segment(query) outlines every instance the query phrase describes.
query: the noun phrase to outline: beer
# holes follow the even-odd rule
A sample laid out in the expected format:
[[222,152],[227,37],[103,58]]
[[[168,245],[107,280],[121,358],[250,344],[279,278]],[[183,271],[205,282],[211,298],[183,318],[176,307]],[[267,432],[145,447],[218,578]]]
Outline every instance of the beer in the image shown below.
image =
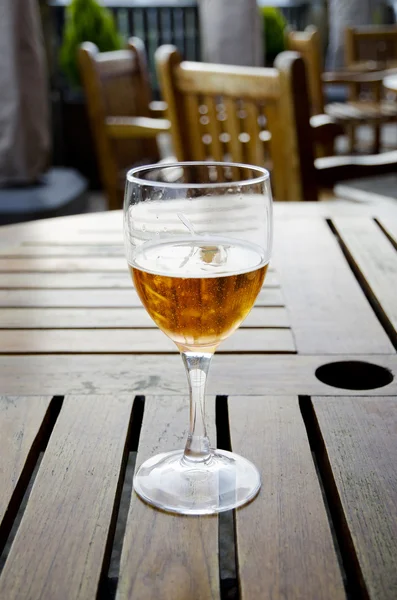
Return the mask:
[[181,351],[190,351],[213,352],[221,341],[235,331],[250,311],[262,286],[267,269],[267,265],[258,246],[225,238],[208,238],[201,236],[183,239],[148,243],[137,249],[133,264],[130,268],[136,290],[146,310],[161,330],[173,340]]

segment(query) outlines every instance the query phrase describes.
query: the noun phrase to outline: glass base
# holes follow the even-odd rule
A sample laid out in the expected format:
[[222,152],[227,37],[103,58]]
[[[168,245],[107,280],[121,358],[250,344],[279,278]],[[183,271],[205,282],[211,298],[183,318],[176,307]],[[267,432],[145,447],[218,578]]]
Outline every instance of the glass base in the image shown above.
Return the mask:
[[239,507],[247,503],[257,495],[261,485],[260,474],[254,465],[244,458],[234,453],[222,450],[212,450],[208,460],[199,462],[185,458],[182,450],[159,454],[150,458],[141,465],[134,477],[134,488],[137,494],[146,502],[158,508],[168,512],[189,515],[201,515],[218,513]]

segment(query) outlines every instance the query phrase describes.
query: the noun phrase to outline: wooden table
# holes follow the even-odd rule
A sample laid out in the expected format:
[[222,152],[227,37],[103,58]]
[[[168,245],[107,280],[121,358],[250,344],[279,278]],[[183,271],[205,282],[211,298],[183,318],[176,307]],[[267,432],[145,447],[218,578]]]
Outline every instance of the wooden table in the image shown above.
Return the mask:
[[[209,413],[217,419],[210,432],[220,447],[231,448],[252,460],[261,470],[264,485],[256,501],[235,513],[203,518],[170,516],[145,506],[130,489],[134,464],[159,451],[181,446],[187,423],[187,385],[181,359],[165,336],[155,329],[139,302],[128,276],[121,239],[121,215],[117,213],[81,216],[24,224],[0,231],[0,542],[5,549],[1,559],[0,598],[5,600],[126,599],[328,599],[365,598],[387,600],[397,598],[397,210],[391,205],[340,203],[276,205],[275,253],[271,271],[256,305],[241,329],[216,354],[209,382]],[[320,366],[341,361],[365,361],[384,368],[385,386],[372,389],[345,389],[380,383],[367,367],[360,367],[354,382],[352,367],[330,378],[346,387],[325,384],[315,376]]]
[[397,93],[397,75],[392,75],[385,77],[383,80],[383,85],[386,89]]

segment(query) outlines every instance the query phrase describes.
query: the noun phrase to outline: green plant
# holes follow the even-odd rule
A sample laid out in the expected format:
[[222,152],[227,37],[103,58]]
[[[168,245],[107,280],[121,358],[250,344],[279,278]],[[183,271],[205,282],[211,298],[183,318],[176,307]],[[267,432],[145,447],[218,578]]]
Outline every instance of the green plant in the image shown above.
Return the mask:
[[97,0],[72,0],[66,11],[66,21],[63,36],[63,40],[60,55],[60,61],[61,67],[72,86],[78,86],[80,83],[80,78],[78,64],[78,49],[81,43],[88,41],[95,43],[101,52],[116,50],[122,48],[122,40],[117,31],[115,23],[112,15],[108,9],[98,3]]
[[274,7],[270,7],[266,6],[261,9],[264,21],[264,31],[265,41],[266,57],[269,59],[273,59],[278,53],[282,52],[285,48],[284,30],[287,24],[285,19],[280,10]]

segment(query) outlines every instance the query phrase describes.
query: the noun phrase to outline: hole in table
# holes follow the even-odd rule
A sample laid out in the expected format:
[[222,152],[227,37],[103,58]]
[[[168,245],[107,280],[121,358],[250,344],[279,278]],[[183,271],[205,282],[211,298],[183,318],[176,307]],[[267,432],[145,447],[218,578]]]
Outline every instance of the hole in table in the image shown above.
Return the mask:
[[321,382],[334,387],[353,390],[370,390],[386,386],[393,381],[393,375],[388,369],[375,364],[362,361],[340,361],[322,365],[316,369],[315,375]]

